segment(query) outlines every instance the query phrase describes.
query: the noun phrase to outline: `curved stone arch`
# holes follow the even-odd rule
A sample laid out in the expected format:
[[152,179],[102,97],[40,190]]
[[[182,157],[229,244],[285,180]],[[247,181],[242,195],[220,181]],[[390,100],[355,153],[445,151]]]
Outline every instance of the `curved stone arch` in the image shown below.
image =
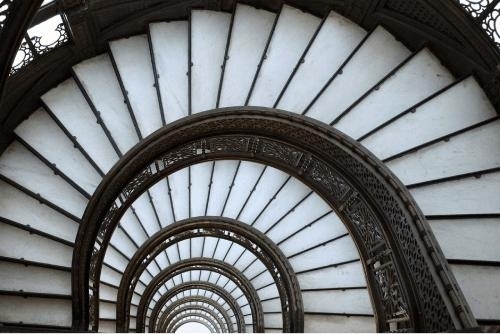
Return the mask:
[[284,331],[303,331],[303,311],[299,283],[287,258],[272,241],[266,235],[252,227],[230,218],[212,217],[197,217],[180,221],[164,228],[156,233],[137,250],[124,272],[118,292],[116,314],[117,331],[127,331],[129,322],[128,315],[133,291],[142,273],[155,257],[165,249],[180,241],[201,236],[211,236],[232,241],[247,249],[257,257],[266,267],[273,278],[279,293],[282,309]]
[[[178,306],[186,303],[193,302],[197,302],[209,305],[213,307],[223,316],[224,320],[229,326],[229,332],[233,332],[234,330],[231,320],[226,310],[219,304],[212,299],[207,297],[201,296],[188,296],[177,300],[167,307],[163,314],[165,314],[174,309]],[[145,333],[145,327],[140,331]]]
[[158,301],[152,311],[149,321],[149,327],[150,332],[156,331],[158,317],[160,312],[163,307],[172,297],[181,292],[192,289],[199,289],[215,293],[225,301],[232,309],[236,319],[237,327],[237,331],[241,332],[245,327],[244,317],[239,306],[232,296],[227,291],[212,283],[201,281],[192,281],[177,285],[162,296]]
[[212,326],[209,324],[203,323],[203,321],[199,319],[185,319],[187,320],[180,321],[172,330],[172,332],[174,332],[183,325],[191,322],[195,322],[200,324],[206,327],[214,333],[216,332],[215,329],[211,328],[210,329],[208,325]]
[[[163,314],[160,318],[158,323],[159,327],[158,331],[162,333],[170,333],[173,325],[175,325],[176,317],[180,315],[183,312],[188,311],[192,311],[192,313],[197,315],[201,313],[205,313],[213,317],[217,324],[218,328],[221,333],[229,333],[228,327],[217,315],[217,313],[202,305],[188,305],[174,311],[170,314]],[[227,332],[224,331],[227,330]]]
[[218,316],[215,312],[204,306],[200,305],[188,305],[175,310],[170,314],[165,313],[160,317],[159,322],[159,332],[171,332],[170,330],[175,323],[172,322],[176,316],[185,311],[192,311],[196,314],[195,310],[202,311],[210,315],[217,321],[220,331],[224,332],[226,329],[229,333],[228,324],[225,325],[223,321]]
[[141,194],[160,179],[180,169],[202,161],[222,159],[238,159],[259,162],[278,168],[298,178],[326,200],[344,222],[357,245],[367,277],[379,331],[399,330],[442,331],[474,327],[475,320],[424,217],[407,190],[384,165],[355,141],[325,124],[291,113],[264,108],[241,107],[208,111],[174,122],[150,136],[129,152],[108,174],[97,190],[88,206],[78,234],[74,260],[73,284],[75,290],[74,312],[75,328],[97,327],[98,293],[100,266],[111,235],[125,209]]
[[255,332],[264,332],[264,320],[262,308],[259,297],[255,289],[249,280],[240,272],[235,268],[228,264],[220,260],[205,258],[192,258],[190,259],[182,260],[170,266],[162,271],[149,283],[140,300],[137,313],[137,330],[143,332],[145,325],[144,321],[147,308],[157,289],[167,281],[177,275],[190,270],[204,270],[218,273],[228,278],[236,284],[243,292],[247,300],[252,311],[253,324]]
[[[211,325],[214,330],[213,333],[217,333],[219,332],[217,329],[217,324],[212,319],[207,316],[203,314],[186,314],[181,317],[180,317],[178,321],[181,322],[183,322],[181,320],[186,318],[193,317],[197,317],[201,318],[209,324]],[[176,325],[172,332],[175,332],[180,326],[181,325],[178,326]],[[193,321],[193,319],[189,319],[186,323],[192,321]],[[204,324],[205,326],[207,325],[205,324]]]

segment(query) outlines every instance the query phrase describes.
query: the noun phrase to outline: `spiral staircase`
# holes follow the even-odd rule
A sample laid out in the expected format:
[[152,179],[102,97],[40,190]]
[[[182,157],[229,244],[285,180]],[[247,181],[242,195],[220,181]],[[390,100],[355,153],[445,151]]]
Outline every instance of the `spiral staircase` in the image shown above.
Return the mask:
[[[192,8],[188,19],[149,23],[148,32],[110,41],[108,51],[72,66],[72,76],[40,96],[40,107],[15,128],[15,138],[0,158],[0,330],[27,330],[70,331],[73,326],[75,286],[71,286],[78,232],[89,213],[89,204],[120,160],[131,157],[129,151],[163,128],[180,124],[186,119],[240,106],[243,111],[266,107],[285,116],[312,119],[346,134],[376,156],[406,187],[424,215],[468,304],[463,305],[485,330],[494,330],[500,321],[500,243],[500,121],[495,109],[474,76],[455,77],[426,46],[413,52],[380,25],[369,31],[333,11],[321,18],[286,4],[275,13],[239,3],[232,13]],[[106,248],[98,284],[97,316],[85,330],[112,331],[175,331],[187,323],[200,323],[212,332],[288,331],[281,285],[268,264],[269,256],[258,253],[263,239],[294,273],[303,305],[303,330],[309,332],[373,332],[381,329],[360,250],[337,210],[297,175],[264,163],[239,159],[211,159],[180,168],[149,187],[126,209]],[[134,284],[126,285],[129,269],[139,262],[141,252],[166,232],[195,221],[202,222],[215,220],[259,236],[250,247],[217,234],[197,235],[172,242],[150,257]],[[123,314],[120,298],[129,298]]]

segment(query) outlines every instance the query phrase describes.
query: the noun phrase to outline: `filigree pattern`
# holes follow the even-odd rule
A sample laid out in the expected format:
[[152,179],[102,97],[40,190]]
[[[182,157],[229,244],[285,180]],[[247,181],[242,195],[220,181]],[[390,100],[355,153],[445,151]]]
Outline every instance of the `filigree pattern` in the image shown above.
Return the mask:
[[35,49],[37,55],[42,55],[56,48],[65,44],[69,41],[69,37],[66,30],[64,23],[60,23],[56,28],[55,31],[59,34],[56,40],[49,44],[43,44],[42,41],[43,36],[35,36],[31,37],[31,39]]
[[495,6],[495,8],[487,15],[482,23],[482,27],[500,49],[500,3]]
[[467,12],[469,12],[472,17],[479,17],[481,14],[493,0],[458,0],[459,2]]
[[10,75],[17,73],[18,71],[26,66],[38,57],[51,51],[69,42],[69,35],[66,28],[64,23],[60,23],[55,30],[58,34],[58,36],[55,40],[48,44],[45,44],[42,42],[43,36],[29,36],[29,42],[25,39],[21,45],[16,56],[17,61],[15,63],[11,68]]
[[[402,184],[372,156],[349,138],[335,131],[331,131],[324,137],[325,130],[317,125],[304,123],[301,119],[294,123],[283,123],[277,113],[268,111],[269,115],[263,118],[264,111],[258,108],[259,118],[249,118],[248,114],[254,109],[243,108],[230,112],[224,111],[201,115],[177,130],[166,129],[158,134],[155,144],[136,149],[140,154],[122,162],[119,166],[135,166],[124,170],[107,182],[107,186],[93,201],[102,204],[89,220],[88,224],[94,228],[97,236],[112,203],[117,203],[115,196],[148,164],[158,166],[168,157],[176,157],[176,161],[166,168],[155,168],[150,180],[134,191],[128,200],[119,204],[118,212],[122,212],[148,187],[179,168],[198,161],[224,158],[253,160],[281,168],[298,177],[327,200],[341,215],[360,249],[360,253],[367,267],[367,279],[372,288],[379,318],[379,329],[383,331],[448,331],[455,328],[451,314],[459,315],[464,327],[472,327],[474,321],[468,310],[466,302],[455,292],[456,286],[448,285],[447,292],[443,293],[437,285],[453,278],[439,249],[433,244],[430,232],[425,228],[423,216]],[[249,145],[244,152],[213,152],[206,150],[214,132],[228,134],[216,137],[222,139],[247,137]],[[285,160],[266,155],[262,151],[262,141],[284,146],[286,150],[304,153],[298,163],[294,158]],[[100,250],[106,248],[112,233],[119,220],[117,216],[109,226]],[[285,138],[274,139],[275,132],[281,133]],[[100,272],[95,272],[94,282],[99,282]],[[454,305],[453,311],[447,307],[444,300]],[[103,252],[98,264],[102,266]],[[89,279],[80,273],[78,277]]]
[[496,0],[457,0],[460,4],[471,16],[477,20],[483,30],[497,46],[500,50],[500,3],[495,4]]
[[13,0],[1,0],[0,3],[0,32],[1,32],[6,23],[10,13],[9,9],[13,2]]
[[33,49],[31,47],[28,42],[24,39],[16,55],[16,57],[15,62],[11,68],[10,72],[10,76],[11,75],[17,72],[17,71],[33,61],[35,56]]

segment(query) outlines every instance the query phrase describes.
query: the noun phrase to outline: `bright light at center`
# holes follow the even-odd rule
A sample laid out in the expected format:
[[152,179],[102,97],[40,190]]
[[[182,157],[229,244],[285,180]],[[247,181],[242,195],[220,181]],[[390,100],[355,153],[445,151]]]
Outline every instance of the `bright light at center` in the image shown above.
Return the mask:
[[176,333],[210,333],[210,330],[205,326],[199,323],[195,322],[189,322],[179,327],[176,331]]

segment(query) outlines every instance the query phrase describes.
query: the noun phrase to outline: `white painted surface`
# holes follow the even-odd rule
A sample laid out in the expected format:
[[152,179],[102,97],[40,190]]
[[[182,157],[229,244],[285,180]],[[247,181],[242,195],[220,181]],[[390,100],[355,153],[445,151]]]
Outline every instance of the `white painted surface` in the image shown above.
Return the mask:
[[163,107],[167,124],[188,115],[188,21],[175,21],[169,22],[154,23],[150,24],[150,33],[155,62]]
[[355,262],[346,264],[336,267],[332,267],[296,275],[302,289],[326,288],[353,287],[366,286],[366,283],[363,268],[360,262]]
[[[191,166],[191,215],[194,217],[201,216],[205,216],[206,209],[209,192],[209,185],[211,181],[211,175],[213,162],[206,162],[204,163],[198,164]],[[216,198],[217,202],[221,200],[221,198]]]
[[242,221],[251,224],[269,201],[275,194],[287,179],[287,175],[280,171],[271,167],[267,167],[250,198],[248,203],[243,210],[239,218]]
[[[395,38],[382,28],[378,26],[372,33],[361,47],[342,70],[342,74],[336,77],[311,108],[306,115],[329,124],[332,121],[367,91],[407,57],[411,53],[399,42]],[[378,57],[373,57],[374,54],[381,55]],[[370,71],[365,71],[368,67]]]
[[264,61],[248,105],[272,107],[276,101],[278,97],[318,27],[321,21],[319,18],[289,6],[283,6],[277,23]]
[[156,89],[154,86],[155,82],[152,66],[148,39],[146,35],[140,35],[114,41],[109,44],[110,48],[128,97],[142,136],[145,137],[162,127],[161,114]]
[[245,104],[252,83],[269,37],[276,14],[267,11],[261,10],[242,4],[237,4],[231,35],[231,37],[221,93],[220,107],[236,106],[240,106]]
[[5,224],[0,224],[0,255],[13,258],[23,258],[26,260],[51,264],[69,267],[71,266],[73,248],[40,236],[9,226]]
[[101,127],[97,122],[96,118],[73,79],[68,79],[42,96],[42,99],[47,105],[57,118],[72,135],[76,137],[77,141],[92,158],[105,174],[114,164],[118,159],[117,155]]
[[388,120],[439,90],[449,84],[453,81],[453,77],[446,68],[443,67],[439,61],[428,49],[423,49],[395,73],[381,84],[378,90],[373,91],[343,117],[334,127],[354,138],[358,138]]
[[304,332],[323,333],[327,332],[366,333],[376,332],[376,328],[375,319],[370,317],[342,316],[333,316],[311,315],[306,314],[304,317]]
[[299,113],[305,110],[308,105],[338,69],[364,37],[366,33],[362,28],[346,18],[332,11],[324,23],[305,57],[304,62],[299,68],[278,105],[278,108]]
[[341,313],[366,314],[373,314],[371,302],[367,290],[348,290],[344,291],[339,290],[335,291],[326,291],[304,292],[302,294],[304,306],[304,312],[320,312]]
[[[42,109],[37,109],[27,120],[22,123],[15,129],[15,133],[19,136],[46,159],[55,164],[58,169],[89,193],[93,192],[101,180],[101,176],[97,172],[93,166],[89,163],[79,150],[76,149],[71,141],[57,125],[51,117]],[[57,143],[57,149],[54,149],[54,143]]]
[[71,295],[71,273],[57,270],[33,266],[26,266],[22,264],[5,262],[0,261],[0,290],[9,291],[18,291],[44,293]]
[[417,188],[410,191],[413,196],[422,210],[427,215],[456,214],[499,213],[500,203],[500,173],[494,173],[485,175],[478,179],[474,177]]
[[115,321],[105,320],[100,320],[99,323],[99,332],[110,333],[116,332],[116,323]]
[[99,305],[99,318],[115,319],[116,317],[116,304],[114,304],[106,302],[100,302]]
[[189,175],[188,168],[185,168],[174,173],[168,176],[169,184],[171,189],[171,193],[170,195],[172,199],[176,220],[181,220],[189,217],[189,193],[188,189],[189,183]]
[[74,70],[84,89],[90,98],[95,107],[99,112],[106,126],[121,152],[125,153],[138,142],[138,138],[120,86],[108,54],[103,54],[78,64],[73,67]]
[[109,286],[102,284],[101,284],[99,288],[99,295],[100,299],[110,300],[112,301],[116,301],[117,299],[118,290]]
[[450,88],[431,100],[418,107],[414,113],[409,113],[360,142],[379,158],[384,159],[396,154],[463,128],[496,116],[496,112],[474,78],[470,77]]
[[26,324],[40,324],[58,326],[65,326],[70,327],[72,322],[72,313],[71,300],[48,299],[38,298],[27,298],[12,296],[3,296],[0,299],[0,322],[13,322],[15,323],[22,322]]
[[[224,205],[228,196],[230,196],[229,189],[233,181],[234,175],[235,175],[238,163],[237,161],[216,161],[215,164],[211,190],[210,195],[210,201],[208,207],[208,215],[213,216],[225,216],[225,209]],[[233,191],[231,191],[232,196]]]
[[500,280],[500,269],[494,267],[478,266],[452,265],[451,268],[472,310],[473,315],[479,319],[500,319],[500,291],[497,287]]
[[56,205],[68,211],[77,217],[81,217],[87,204],[87,199],[60,177],[54,174],[54,172],[35,156],[18,142],[13,142],[4,152],[0,158],[0,171],[4,176],[30,190],[34,193],[39,193],[43,198],[47,199]]
[[264,323],[266,327],[275,328],[282,328],[283,324],[282,319],[283,321],[282,315],[280,314],[264,314]]
[[192,114],[215,108],[221,75],[221,66],[223,64],[229,29],[231,15],[226,13],[204,10],[193,10],[191,13],[191,58],[192,63],[191,74],[191,88]]
[[433,232],[437,239],[447,259],[456,259],[477,260],[496,261],[500,261],[500,246],[498,242],[498,238],[500,225],[500,219],[486,219],[463,219],[429,220]]
[[[331,213],[293,236],[280,244],[280,248],[287,251],[288,253],[293,254],[347,233],[347,230],[336,214]],[[287,237],[297,230],[301,227],[305,226],[314,220],[314,215],[317,214],[316,201],[310,201],[314,203],[309,206],[297,207],[290,217],[290,219],[282,222],[280,228],[275,230],[280,230],[281,234]],[[319,200],[318,206],[322,204],[327,206],[322,200],[311,196],[313,200]],[[298,213],[308,214],[313,217],[307,216],[304,220]],[[277,238],[274,242],[279,242],[282,238]],[[272,232],[267,235],[272,238]]]
[[288,211],[298,203],[303,200],[305,196],[309,194],[311,190],[301,182],[294,178],[291,178],[286,184],[276,196],[276,197],[272,202],[263,212],[254,223],[254,227],[265,233],[271,226],[277,222],[288,213]]
[[29,225],[33,228],[69,241],[74,242],[78,228],[78,224],[54,210],[32,198],[13,187],[5,183],[0,181],[0,215],[17,223]]
[[[321,267],[333,264],[347,261],[359,258],[357,250],[352,240],[346,237],[342,238],[313,249],[289,259],[290,262],[295,272]],[[282,249],[287,256],[290,256],[286,249]]]
[[261,172],[264,167],[259,164],[251,162],[242,161],[237,175],[234,184],[225,212],[225,217],[237,218],[240,211],[244,206],[246,201],[258,179]]
[[405,184],[410,184],[424,181],[431,180],[494,168],[500,166],[500,155],[491,152],[500,152],[500,121],[493,122],[451,138],[447,141],[442,141],[413,153],[389,162],[387,165]]

